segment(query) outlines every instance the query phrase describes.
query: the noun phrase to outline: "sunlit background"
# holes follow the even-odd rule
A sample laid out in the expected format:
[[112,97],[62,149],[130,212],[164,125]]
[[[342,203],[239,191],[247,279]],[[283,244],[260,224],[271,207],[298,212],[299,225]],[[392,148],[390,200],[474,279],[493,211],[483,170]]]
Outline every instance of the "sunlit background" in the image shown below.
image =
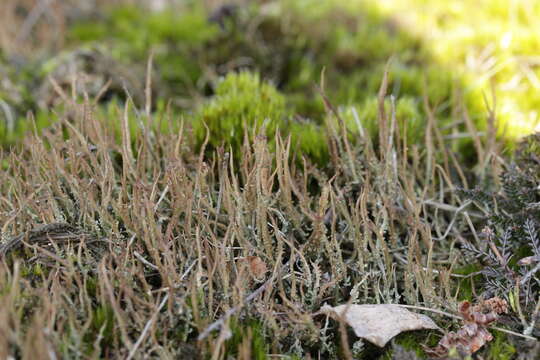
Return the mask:
[[455,1],[404,0],[390,1],[383,0],[378,3],[382,12],[388,16],[396,16],[411,32],[425,40],[434,58],[443,65],[460,75],[470,90],[480,97],[484,92],[489,94],[492,81],[497,97],[497,114],[503,125],[507,127],[507,136],[518,137],[540,130],[538,123],[540,118],[540,2],[536,1],[501,0]]
[[57,105],[57,94],[47,79],[51,77],[61,84],[71,84],[75,73],[79,74],[83,89],[94,96],[107,81],[113,81],[106,100],[129,90],[135,99],[143,93],[146,66],[150,53],[154,53],[155,87],[154,95],[163,101],[168,98],[180,112],[194,112],[213,92],[213,84],[228,72],[248,69],[273,82],[286,97],[287,105],[296,115],[319,123],[324,109],[313,86],[321,81],[323,68],[328,94],[345,117],[350,117],[351,111],[360,113],[363,124],[369,130],[384,69],[389,60],[390,90],[397,99],[397,111],[413,128],[420,127],[425,110],[425,95],[440,121],[462,122],[464,112],[482,128],[488,113],[487,109],[494,106],[501,136],[515,139],[540,129],[540,2],[511,0],[445,1],[421,0],[382,0],[376,1],[324,0],[239,1],[95,0],[3,0],[0,5],[0,72],[3,78],[0,87],[0,111],[8,128],[13,129],[19,118],[24,118],[28,111],[38,112]]

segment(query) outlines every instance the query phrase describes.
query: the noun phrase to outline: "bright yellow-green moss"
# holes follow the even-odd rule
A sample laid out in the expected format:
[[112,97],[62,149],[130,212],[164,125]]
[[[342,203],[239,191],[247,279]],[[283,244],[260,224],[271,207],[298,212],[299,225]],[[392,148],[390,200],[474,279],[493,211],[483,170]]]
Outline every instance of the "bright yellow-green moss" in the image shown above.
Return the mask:
[[492,81],[496,91],[501,132],[505,127],[507,137],[520,137],[532,132],[540,119],[539,107],[540,103],[540,69],[534,59],[540,51],[540,38],[538,34],[540,30],[540,3],[535,1],[483,0],[473,2],[465,0],[446,1],[405,0],[399,1],[381,2],[381,11],[388,16],[395,16],[401,19],[411,33],[422,38],[434,61],[440,64],[459,76],[467,79],[467,87],[481,100],[483,92],[490,94]]
[[265,134],[272,146],[277,129],[285,134],[291,133],[294,149],[298,149],[302,155],[306,155],[316,161],[322,161],[327,155],[327,151],[323,133],[319,127],[311,122],[300,123],[290,119],[290,112],[286,107],[286,98],[271,84],[262,80],[258,74],[244,71],[239,73],[230,73],[219,83],[216,89],[216,95],[205,105],[200,109],[199,114],[193,125],[198,144],[202,144],[204,140],[208,135],[208,144],[214,148],[224,145],[227,149],[231,147],[236,157],[239,154],[245,133],[249,136]]
[[[221,122],[209,121],[212,145],[217,147],[223,139],[241,144],[244,126],[261,125],[260,116],[271,115],[266,126],[270,130],[293,131],[292,139],[324,130],[311,123],[304,127],[289,121],[289,115],[299,115],[322,127],[326,116],[319,92],[314,85],[320,82],[324,68],[325,92],[335,108],[356,106],[359,113],[365,113],[362,123],[372,135],[377,133],[377,124],[371,110],[387,63],[390,58],[388,95],[394,95],[398,112],[413,132],[425,124],[424,96],[429,101],[439,123],[462,120],[460,111],[462,103],[477,126],[483,129],[486,117],[484,94],[489,98],[492,81],[497,95],[497,117],[500,121],[500,133],[513,138],[532,131],[537,123],[540,105],[540,71],[533,57],[540,51],[540,42],[535,30],[540,22],[540,9],[538,3],[482,0],[474,3],[463,0],[449,2],[417,0],[374,2],[355,0],[282,0],[263,5],[240,6],[221,26],[208,20],[212,14],[193,2],[187,2],[178,8],[149,12],[134,6],[108,7],[101,16],[69,24],[67,32],[68,49],[97,47],[120,68],[129,69],[129,84],[138,84],[140,93],[144,85],[149,54],[153,50],[153,95],[164,101],[171,99],[173,109],[190,113],[197,110],[203,97],[213,96],[202,117],[226,116]],[[17,95],[0,87],[0,98],[8,104],[16,119],[24,116],[27,110],[37,110],[41,95],[32,88],[45,81],[58,66],[60,56],[55,51],[49,58],[27,64],[16,72],[7,72],[9,83],[18,85]],[[282,103],[263,104],[237,96],[212,93],[216,78],[247,70],[273,82],[278,87]],[[0,139],[20,138],[20,131],[7,130],[1,124]],[[320,152],[310,138],[304,148],[310,157]],[[126,98],[120,85],[105,97]],[[262,87],[254,95],[262,95],[266,90]],[[244,118],[231,119],[241,112]],[[134,95],[137,106],[144,106]],[[83,71],[100,71],[84,67]],[[215,130],[229,133],[216,135]],[[463,125],[458,131],[468,131]]]
[[286,113],[284,96],[277,91],[274,86],[261,80],[259,75],[246,72],[231,73],[220,82],[216,90],[216,95],[201,109],[200,116],[201,122],[195,123],[195,129],[198,141],[202,142],[206,135],[205,123],[208,128],[209,143],[213,148],[224,144],[231,145],[234,150],[239,150],[246,130],[257,134],[264,127],[267,136],[271,137],[279,126],[284,124]]

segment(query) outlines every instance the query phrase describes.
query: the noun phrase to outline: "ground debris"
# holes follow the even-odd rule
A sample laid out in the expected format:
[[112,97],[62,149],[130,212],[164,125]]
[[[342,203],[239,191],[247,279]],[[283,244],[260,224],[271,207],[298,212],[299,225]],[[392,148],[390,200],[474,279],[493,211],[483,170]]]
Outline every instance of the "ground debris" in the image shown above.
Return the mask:
[[48,244],[52,241],[59,243],[75,241],[81,241],[90,236],[80,229],[67,223],[51,223],[43,225],[13,237],[4,244],[0,245],[0,257],[4,257],[10,252],[16,250],[25,244],[32,245],[44,245]]
[[508,311],[508,306],[505,300],[495,297],[490,299],[483,301],[473,307],[469,301],[462,302],[459,307],[459,312],[464,322],[461,328],[456,332],[450,332],[443,337],[435,348],[426,348],[426,353],[435,358],[447,358],[452,349],[457,350],[459,354],[471,355],[477,351],[488,342],[494,338],[486,327],[498,319],[499,315]]

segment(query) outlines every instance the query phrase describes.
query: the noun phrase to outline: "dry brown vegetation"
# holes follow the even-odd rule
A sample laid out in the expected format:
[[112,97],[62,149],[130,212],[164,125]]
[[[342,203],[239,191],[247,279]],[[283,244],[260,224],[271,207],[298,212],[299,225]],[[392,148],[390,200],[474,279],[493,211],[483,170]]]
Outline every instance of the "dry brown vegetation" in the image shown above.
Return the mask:
[[[535,358],[539,351],[540,302],[537,297],[540,248],[536,234],[538,223],[538,137],[531,137],[525,160],[515,170],[496,135],[495,99],[487,99],[486,128],[481,132],[456,88],[446,119],[441,119],[440,104],[431,104],[428,94],[414,104],[423,107],[422,134],[406,134],[414,117],[397,117],[398,98],[387,94],[394,85],[386,71],[378,97],[374,129],[364,129],[355,107],[350,119],[344,119],[332,95],[315,86],[310,89],[324,108],[319,129],[330,153],[325,165],[306,155],[280,126],[274,139],[265,137],[265,130],[248,126],[239,155],[220,138],[221,120],[237,117],[237,98],[215,118],[217,137],[201,146],[194,115],[168,106],[157,109],[156,83],[152,83],[152,63],[116,67],[91,56],[86,59],[99,69],[100,81],[51,74],[42,84],[49,96],[36,117],[60,120],[0,149],[0,358],[44,359],[151,358],[180,359],[229,359],[304,358],[308,359],[375,358],[414,359],[441,339],[445,355],[456,343],[465,342],[485,359]],[[85,11],[100,17],[108,0],[95,0],[97,14],[80,1],[52,2],[0,0],[0,44],[0,48],[16,66],[18,54],[29,58],[62,48],[67,24]],[[319,311],[324,304],[348,304],[401,304],[430,316],[443,330],[400,335],[382,350],[357,338],[349,328]],[[458,308],[461,301],[481,304],[489,290],[509,301],[508,315],[464,324]],[[518,228],[515,218],[527,225],[530,235],[511,247],[499,242],[503,229]],[[109,85],[123,96],[101,101]],[[479,346],[469,328],[479,325],[483,341]],[[499,319],[498,326],[515,332],[506,335],[490,326]],[[206,0],[207,9],[218,8],[224,1]],[[80,84],[88,81],[96,91],[89,95]],[[40,12],[39,3],[47,4],[32,24],[32,12]],[[492,284],[481,276],[493,269]],[[24,90],[36,96],[38,83]],[[28,127],[40,123],[29,114]],[[120,4],[136,3],[140,0],[115,0]],[[473,196],[491,201],[487,206]]]
[[[222,148],[211,156],[195,155],[188,123],[175,133],[152,132],[150,123],[172,119],[156,119],[139,112],[140,136],[129,136],[127,118],[134,115],[127,105],[114,120],[94,111],[91,101],[80,104],[72,101],[63,120],[42,133],[29,135],[17,150],[2,154],[0,217],[3,238],[13,240],[1,250],[6,259],[0,263],[0,350],[0,357],[51,358],[122,358],[129,357],[198,358],[201,353],[216,359],[231,356],[247,360],[263,354],[286,354],[340,356],[337,327],[316,312],[325,303],[401,303],[419,305],[454,312],[460,296],[455,268],[462,265],[457,244],[465,237],[476,237],[475,218],[484,216],[452,191],[488,177],[495,178],[502,164],[494,143],[475,142],[480,161],[476,173],[460,167],[451,140],[442,139],[434,119],[429,120],[425,145],[407,145],[399,135],[395,118],[381,106],[379,115],[381,134],[376,146],[356,133],[354,144],[339,118],[329,117],[335,131],[326,135],[332,151],[331,162],[323,172],[304,159],[303,164],[293,159],[288,140],[277,135],[275,152],[270,152],[264,136],[247,136],[239,164]],[[114,122],[123,119],[121,142],[114,139]],[[219,318],[213,332],[204,330]],[[51,223],[53,228],[34,228]]]

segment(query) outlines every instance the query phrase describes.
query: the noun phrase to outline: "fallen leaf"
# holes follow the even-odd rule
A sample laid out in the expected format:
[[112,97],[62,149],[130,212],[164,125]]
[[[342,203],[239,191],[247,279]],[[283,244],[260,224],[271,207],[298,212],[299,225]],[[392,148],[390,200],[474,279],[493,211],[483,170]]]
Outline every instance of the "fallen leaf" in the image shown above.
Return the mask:
[[398,305],[391,304],[365,305],[353,305],[341,305],[334,307],[325,304],[321,309],[320,312],[330,315],[334,314],[343,319],[347,324],[353,328],[356,335],[380,347],[384,347],[388,341],[403,331],[426,329],[440,329],[428,316],[414,313]]

